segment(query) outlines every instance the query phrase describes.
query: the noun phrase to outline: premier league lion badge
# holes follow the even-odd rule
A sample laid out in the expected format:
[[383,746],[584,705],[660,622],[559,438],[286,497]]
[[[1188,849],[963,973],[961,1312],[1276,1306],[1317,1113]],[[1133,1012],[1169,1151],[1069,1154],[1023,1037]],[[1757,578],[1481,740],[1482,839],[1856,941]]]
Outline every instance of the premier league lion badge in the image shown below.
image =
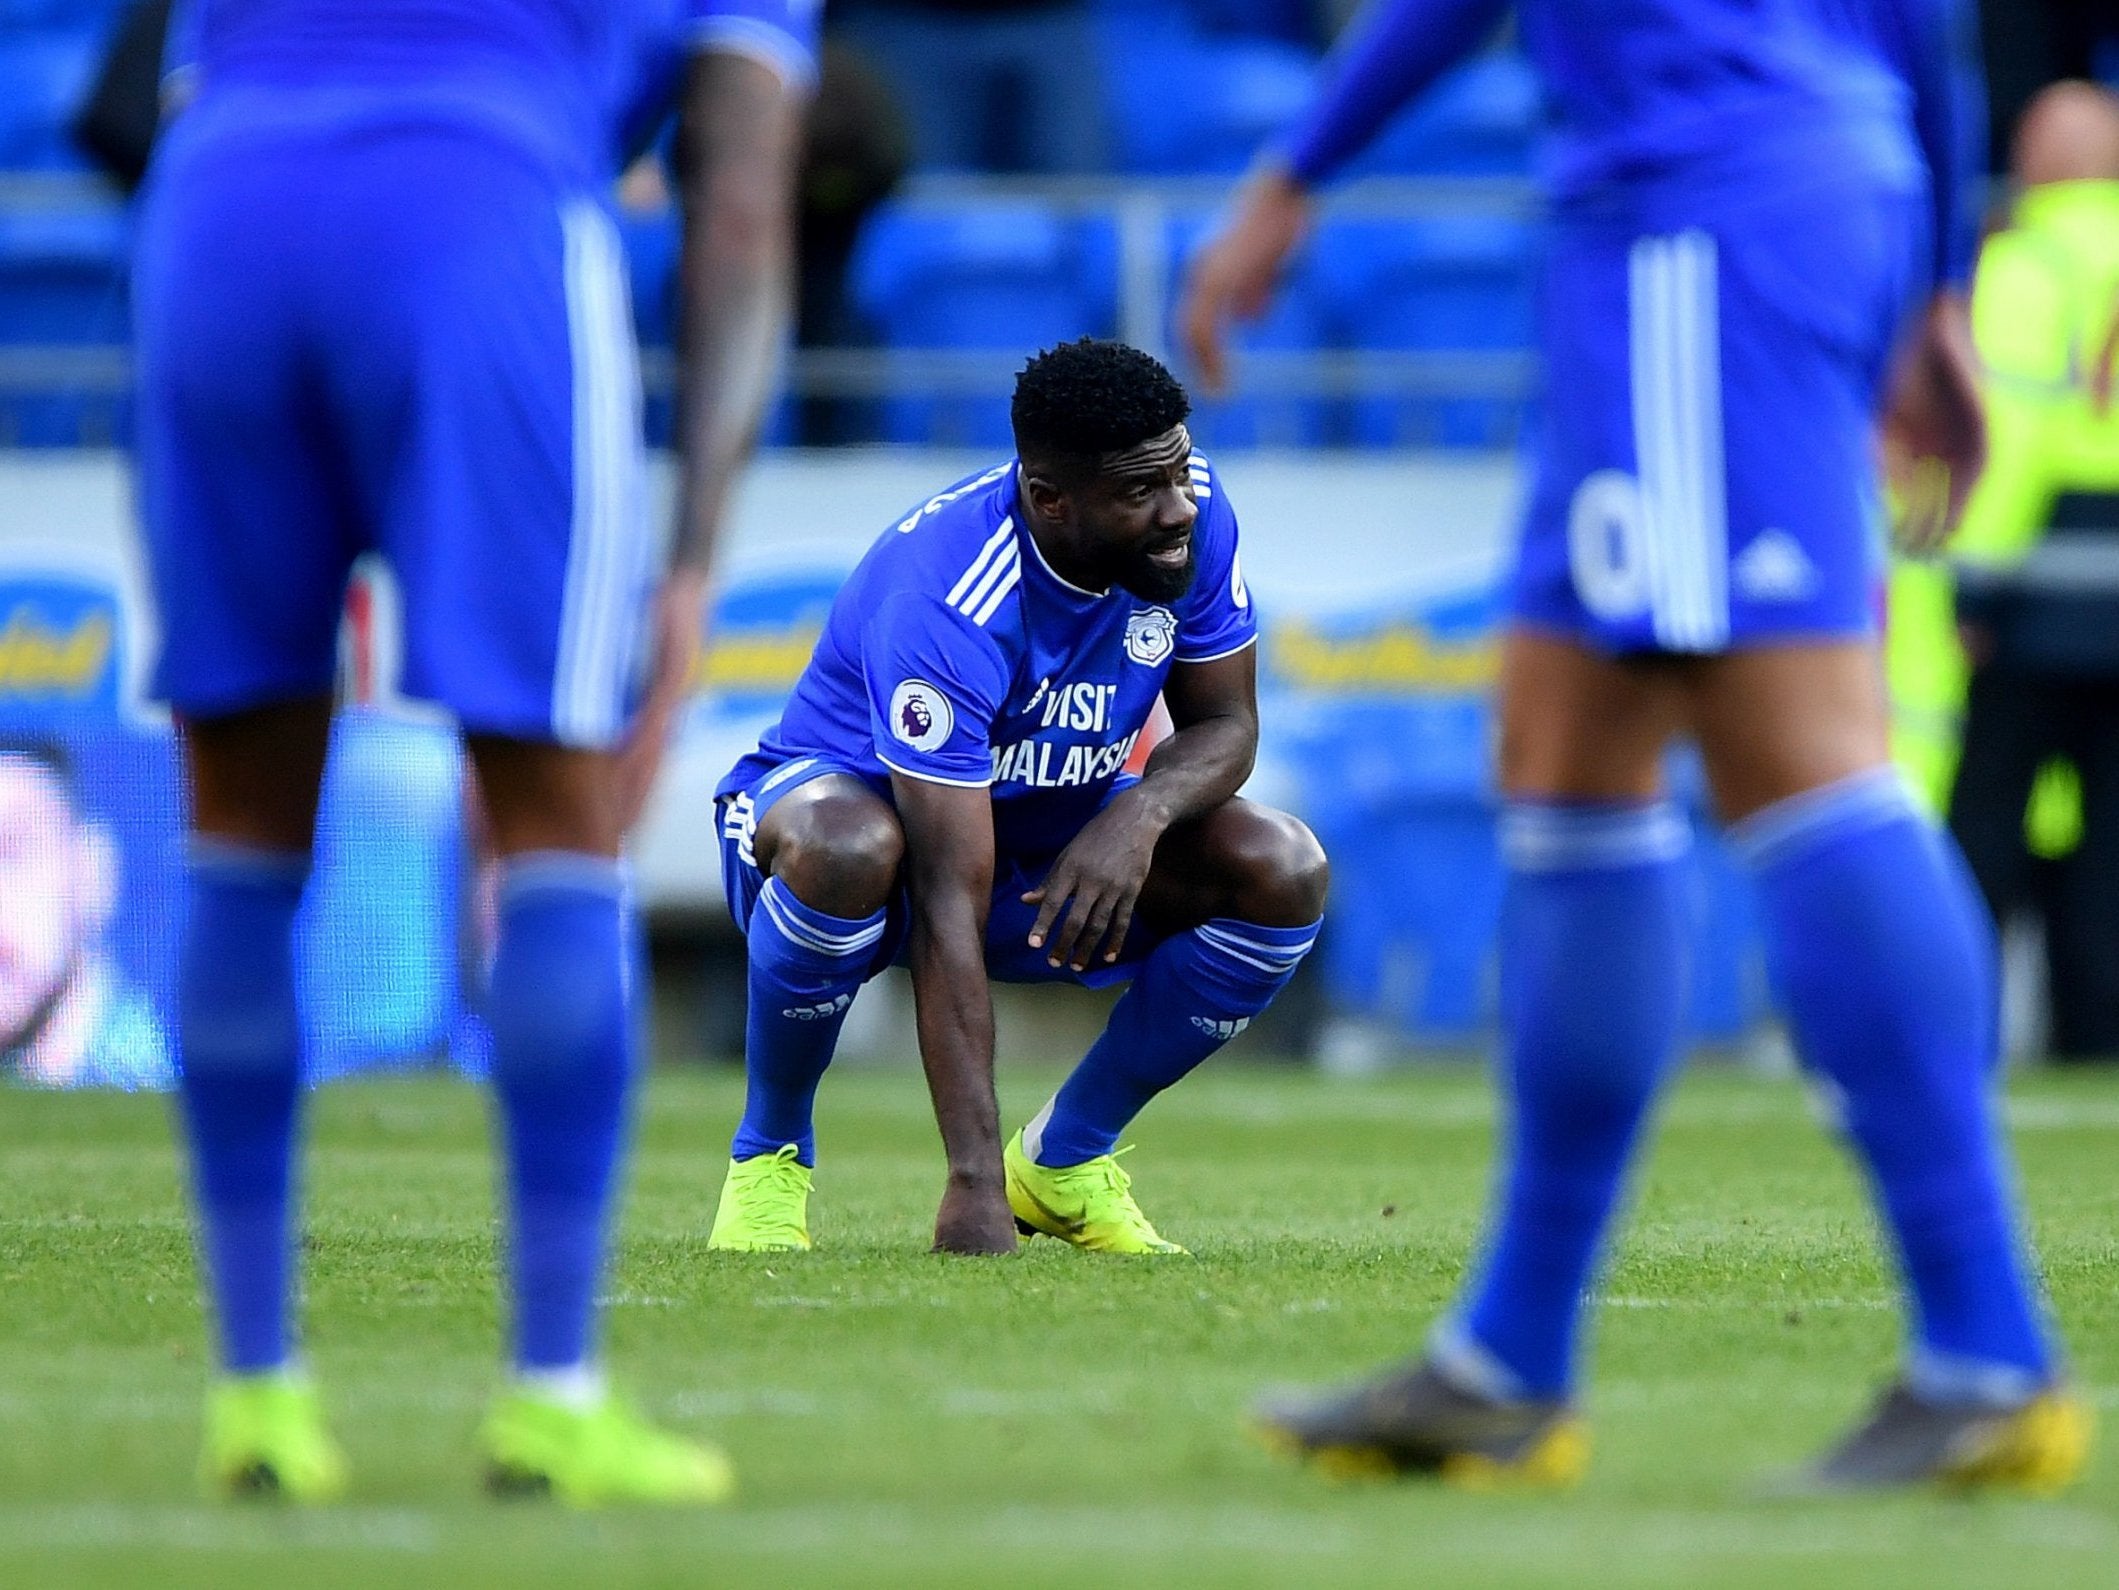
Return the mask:
[[1134,612],[1128,619],[1124,637],[1125,651],[1130,659],[1145,666],[1156,666],[1169,657],[1173,649],[1176,621],[1170,610],[1159,606]]
[[922,680],[913,679],[902,682],[893,693],[890,706],[890,727],[896,738],[920,752],[934,751],[948,740],[953,728],[953,711],[946,697],[934,686]]

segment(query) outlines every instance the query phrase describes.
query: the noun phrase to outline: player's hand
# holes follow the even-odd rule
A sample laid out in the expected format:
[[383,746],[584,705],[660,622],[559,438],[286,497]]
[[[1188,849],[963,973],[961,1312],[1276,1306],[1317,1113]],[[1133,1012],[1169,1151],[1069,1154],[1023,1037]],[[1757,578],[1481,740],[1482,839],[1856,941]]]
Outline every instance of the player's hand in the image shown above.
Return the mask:
[[952,1175],[938,1211],[933,1248],[935,1252],[970,1256],[1014,1254],[1018,1249],[1017,1230],[1000,1179],[965,1180]]
[[1020,898],[1040,908],[1027,938],[1031,947],[1046,949],[1048,963],[1056,968],[1066,963],[1078,972],[1086,970],[1100,950],[1105,963],[1117,961],[1152,863],[1155,847],[1166,825],[1138,796],[1137,787],[1114,798],[1059,855],[1041,885]]
[[1916,337],[1898,366],[1884,426],[1885,462],[1900,500],[1896,538],[1901,549],[1917,555],[1936,552],[1955,530],[1986,461],[1986,422],[1966,304],[1960,294],[1940,293],[1931,302]]
[[707,577],[698,571],[676,570],[668,575],[655,599],[653,615],[653,663],[647,692],[619,752],[619,791],[621,832],[630,833],[639,821],[661,767],[671,733],[687,699],[701,643]]
[[1219,394],[1229,389],[1225,334],[1230,320],[1253,320],[1265,311],[1286,260],[1308,229],[1311,211],[1308,197],[1283,168],[1269,164],[1255,171],[1239,191],[1229,220],[1193,259],[1178,313],[1184,344],[1207,392]]

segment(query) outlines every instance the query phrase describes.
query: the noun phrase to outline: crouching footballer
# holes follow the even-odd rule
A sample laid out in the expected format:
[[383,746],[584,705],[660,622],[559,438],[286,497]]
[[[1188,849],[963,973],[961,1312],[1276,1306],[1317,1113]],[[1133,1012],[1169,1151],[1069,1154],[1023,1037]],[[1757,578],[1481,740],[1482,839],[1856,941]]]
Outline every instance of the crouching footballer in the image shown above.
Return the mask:
[[[844,587],[782,718],[719,786],[717,809],[729,906],[748,938],[747,1100],[710,1242],[716,1249],[807,1249],[815,1095],[857,988],[896,962],[911,969],[921,1053],[949,1165],[934,1245],[952,1253],[1012,1252],[1019,1228],[1106,1253],[1177,1253],[1136,1204],[1116,1155],[1120,1134],[1144,1106],[1241,1032],[1284,987],[1317,937],[1328,872],[1322,849],[1299,820],[1237,797],[1256,756],[1255,615],[1237,557],[1237,522],[1218,478],[1191,446],[1186,393],[1154,358],[1120,343],[1084,339],[1037,355],[1019,375],[1011,409],[1018,457],[946,490],[883,533]],[[1088,1054],[1033,1121],[1002,1143],[993,1083],[992,980],[1131,984]],[[1124,770],[1160,695],[1175,727],[1135,777]]]

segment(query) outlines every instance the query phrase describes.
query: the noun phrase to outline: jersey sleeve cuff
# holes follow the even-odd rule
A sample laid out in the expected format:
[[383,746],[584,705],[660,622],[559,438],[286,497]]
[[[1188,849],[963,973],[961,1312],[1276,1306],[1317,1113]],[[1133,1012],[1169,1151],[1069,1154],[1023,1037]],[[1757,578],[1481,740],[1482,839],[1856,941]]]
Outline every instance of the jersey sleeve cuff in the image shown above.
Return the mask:
[[693,25],[690,42],[694,51],[720,51],[743,55],[773,70],[789,88],[806,95],[816,91],[819,71],[816,55],[787,33],[767,23],[749,17],[721,16],[704,18]]
[[975,789],[989,789],[993,783],[992,776],[980,779],[960,779],[901,766],[878,752],[878,761],[891,771],[919,781],[953,787]]
[[1173,653],[1173,661],[1181,663],[1206,663],[1238,654],[1257,645],[1258,635],[1254,632],[1239,643],[1214,652],[1198,654]]

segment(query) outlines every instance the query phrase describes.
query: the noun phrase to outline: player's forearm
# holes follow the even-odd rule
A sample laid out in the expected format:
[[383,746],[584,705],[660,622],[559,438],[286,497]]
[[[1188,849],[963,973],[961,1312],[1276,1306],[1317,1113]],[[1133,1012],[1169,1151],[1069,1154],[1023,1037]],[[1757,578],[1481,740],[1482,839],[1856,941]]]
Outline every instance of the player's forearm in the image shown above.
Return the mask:
[[793,192],[800,141],[800,100],[788,82],[762,63],[739,54],[709,51],[694,63],[687,89],[681,165],[684,192],[683,297],[679,383],[681,469],[678,517],[672,548],[672,568],[702,572],[709,568],[732,486],[753,445],[777,373],[791,306],[794,250]]
[[999,1118],[994,1082],[994,1032],[991,994],[984,963],[983,926],[967,899],[929,910],[916,903],[909,950],[920,1052],[952,1181],[965,1186],[998,1187],[1002,1173]]
[[1981,219],[1980,206],[1986,155],[1986,111],[1974,8],[1964,0],[1892,0],[1889,17],[1899,33],[1898,52],[1912,98],[1913,127],[1931,178],[1931,243],[1937,284],[1961,289],[1968,283],[1976,257]]
[[1322,90],[1284,143],[1281,156],[1297,182],[1307,188],[1329,179],[1372,140],[1394,114],[1452,64],[1471,52],[1495,30],[1508,8],[1508,0],[1374,0],[1327,63]]
[[1255,765],[1258,737],[1257,719],[1234,714],[1194,722],[1165,739],[1148,759],[1141,782],[1120,798],[1144,804],[1164,828],[1211,812],[1237,794]]

